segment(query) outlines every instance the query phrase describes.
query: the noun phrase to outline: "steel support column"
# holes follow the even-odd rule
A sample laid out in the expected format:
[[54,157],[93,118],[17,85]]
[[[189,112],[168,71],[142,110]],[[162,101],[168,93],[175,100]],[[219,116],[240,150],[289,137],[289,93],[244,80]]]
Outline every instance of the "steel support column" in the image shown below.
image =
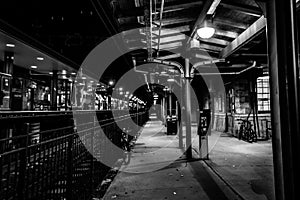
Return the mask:
[[186,110],[185,108],[186,114],[185,124],[186,126],[186,157],[189,158],[187,159],[192,158],[192,144],[191,139],[192,141],[191,134],[191,120],[192,116],[191,109],[191,93],[190,74],[190,68],[189,59],[185,59],[185,99],[185,104]]
[[53,72],[51,83],[51,110],[57,110],[57,99],[58,83],[58,72],[59,71],[55,70]]
[[169,105],[168,103],[169,107],[168,109],[169,111],[169,117],[173,116],[172,115],[172,91],[170,91],[168,95]]
[[295,0],[270,0],[267,4],[267,22],[268,44],[268,50],[270,70],[270,78],[272,111],[271,115],[272,119],[273,158],[274,162],[275,192],[277,200],[290,199],[299,199],[300,195],[296,186],[300,179],[300,172],[299,157],[300,153],[299,126],[299,71],[297,60],[296,36],[295,23]]
[[[182,110],[183,105],[180,104],[179,106],[179,110],[181,110],[177,112],[181,114],[178,114],[179,132],[178,130],[179,138],[179,148],[182,149],[183,149],[183,130],[182,132],[183,124],[183,108]],[[181,104],[183,101],[183,89],[181,89],[180,96],[181,99],[180,100]],[[182,87],[183,82],[182,78],[181,80],[180,78],[180,84]]]
[[164,125],[165,123],[165,96],[163,96],[161,100],[162,103],[161,108],[161,117]]

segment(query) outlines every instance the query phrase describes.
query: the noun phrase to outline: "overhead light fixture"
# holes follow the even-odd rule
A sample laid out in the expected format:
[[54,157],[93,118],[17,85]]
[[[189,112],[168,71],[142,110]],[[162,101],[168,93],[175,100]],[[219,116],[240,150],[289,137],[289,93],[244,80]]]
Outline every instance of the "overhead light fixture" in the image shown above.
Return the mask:
[[54,72],[49,72],[50,75],[54,74],[52,73]]
[[175,82],[175,79],[174,78],[170,78],[166,80],[169,82]]
[[76,75],[76,72],[72,72],[71,75]]
[[33,65],[30,67],[33,69],[37,69],[37,66]]
[[203,39],[207,39],[211,38],[214,34],[215,33],[215,29],[211,27],[202,27],[198,29],[197,32],[198,36]]
[[215,28],[213,27],[211,22],[210,21],[212,20],[212,16],[208,16],[207,18],[209,19],[205,19],[205,20],[202,26],[201,26],[197,29],[197,33],[200,38],[204,39],[208,39],[212,37],[215,33]]
[[7,42],[6,47],[9,47],[14,48],[15,46],[15,44],[9,43],[8,44]]
[[37,60],[42,61],[45,59],[42,57],[37,57]]
[[114,81],[110,80],[112,81],[109,81],[109,85],[112,85],[110,86],[114,85]]

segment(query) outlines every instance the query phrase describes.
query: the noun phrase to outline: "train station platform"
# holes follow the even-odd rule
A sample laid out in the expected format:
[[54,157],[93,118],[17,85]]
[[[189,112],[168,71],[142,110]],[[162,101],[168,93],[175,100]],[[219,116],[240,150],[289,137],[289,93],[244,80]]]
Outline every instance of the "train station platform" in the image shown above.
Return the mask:
[[[193,152],[195,159],[187,161],[184,156],[182,150],[178,148],[178,137],[175,135],[165,135],[166,129],[159,120],[152,116],[142,130],[130,155],[129,161],[121,166],[118,173],[113,180],[103,198],[104,199],[186,199],[203,199],[220,200],[227,199],[231,200],[238,199],[245,199],[268,200],[275,199],[273,194],[272,149],[270,142],[247,143],[239,140],[224,133],[214,132],[209,137],[209,160],[204,161],[197,159],[197,141],[193,142]],[[196,127],[191,128],[195,135]]]

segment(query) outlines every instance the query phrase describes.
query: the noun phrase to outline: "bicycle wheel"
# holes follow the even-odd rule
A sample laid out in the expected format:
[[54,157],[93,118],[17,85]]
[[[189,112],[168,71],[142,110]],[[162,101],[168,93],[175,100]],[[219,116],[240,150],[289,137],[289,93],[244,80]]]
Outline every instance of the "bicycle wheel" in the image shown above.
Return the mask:
[[238,135],[238,138],[239,140],[243,139],[244,135],[244,127],[243,123],[240,127]]
[[256,132],[252,129],[250,131],[250,136],[253,142],[257,142],[257,136]]

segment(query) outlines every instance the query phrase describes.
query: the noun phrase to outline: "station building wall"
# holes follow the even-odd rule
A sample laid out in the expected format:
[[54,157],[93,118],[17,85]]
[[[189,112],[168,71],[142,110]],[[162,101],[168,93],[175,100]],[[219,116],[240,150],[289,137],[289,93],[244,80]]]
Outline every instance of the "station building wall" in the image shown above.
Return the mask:
[[[254,91],[251,96],[250,87],[251,81],[248,79],[240,79],[226,86],[226,90],[225,94],[217,92],[212,94],[211,101],[211,108],[215,110],[212,113],[212,129],[218,131],[222,132],[226,132],[236,137],[237,137],[241,121],[247,119],[254,125],[254,121],[255,117],[251,108],[251,100],[256,102],[252,105],[257,107],[257,95]],[[267,130],[267,124],[270,128],[270,120],[271,122],[270,112],[258,112],[257,115],[258,121],[258,125],[255,120],[256,127],[254,127],[259,134],[258,136],[261,138],[266,138],[266,134],[271,132]]]

